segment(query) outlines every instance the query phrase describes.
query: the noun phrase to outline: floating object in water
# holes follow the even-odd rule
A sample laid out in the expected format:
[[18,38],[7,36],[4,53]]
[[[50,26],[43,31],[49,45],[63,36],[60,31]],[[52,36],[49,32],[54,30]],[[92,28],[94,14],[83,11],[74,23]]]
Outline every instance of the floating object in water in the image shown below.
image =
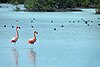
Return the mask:
[[32,19],[35,20],[35,18]]
[[18,22],[18,20],[15,21]]
[[34,27],[32,26],[31,26],[32,28]]
[[52,21],[51,21],[52,23],[54,22]]
[[78,21],[79,23],[79,20]]
[[100,26],[100,24],[97,25]]
[[87,26],[90,26],[88,23]]
[[14,28],[14,26],[11,27]]
[[75,23],[75,21],[72,22]]
[[96,18],[99,19],[100,19],[100,18]]
[[93,21],[90,22],[93,23]]
[[33,20],[30,21],[33,22]]
[[85,21],[85,24],[89,23],[87,22],[89,21]]
[[68,22],[71,23],[71,21]]
[[80,19],[83,20],[83,18]]
[[56,28],[53,29],[56,30]]
[[10,42],[15,43],[16,43],[17,39],[18,41],[19,36],[18,29],[20,27],[16,26],[16,36],[12,38]]
[[6,27],[6,25],[3,26]]
[[28,42],[28,44],[34,44],[36,41],[36,34],[38,34],[38,32],[34,31],[34,37],[29,39]]
[[81,20],[84,20],[82,21],[86,22],[82,17]]
[[63,25],[60,27],[65,27]]

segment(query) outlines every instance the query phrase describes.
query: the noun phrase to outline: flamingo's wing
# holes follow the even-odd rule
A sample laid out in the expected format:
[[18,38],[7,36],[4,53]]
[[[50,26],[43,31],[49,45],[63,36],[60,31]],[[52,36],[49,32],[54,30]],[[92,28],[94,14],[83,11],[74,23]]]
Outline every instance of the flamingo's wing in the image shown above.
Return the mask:
[[28,44],[34,44],[34,40],[35,39],[31,38],[28,40]]
[[10,40],[15,40],[17,38],[14,37]]
[[29,41],[33,41],[33,38],[30,38]]
[[9,41],[15,43],[17,41],[16,37],[14,37]]
[[36,39],[34,38],[30,38],[29,41],[34,42],[36,42]]

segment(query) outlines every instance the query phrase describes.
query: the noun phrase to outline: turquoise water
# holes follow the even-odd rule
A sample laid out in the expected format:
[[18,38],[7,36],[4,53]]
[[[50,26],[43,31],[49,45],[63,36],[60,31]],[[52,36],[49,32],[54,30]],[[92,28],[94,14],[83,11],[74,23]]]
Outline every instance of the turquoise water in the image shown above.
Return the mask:
[[[81,9],[84,11],[80,12],[14,12],[11,5],[9,7],[1,8],[0,9],[0,67],[100,67],[100,35],[100,26],[98,26],[98,23],[100,23],[100,20],[96,18],[100,17],[100,15],[95,15],[95,9]],[[12,26],[20,26],[21,28],[19,31],[19,38],[16,44],[14,44],[10,43],[10,39],[14,36],[15,36],[15,28],[12,28]],[[37,30],[39,34],[37,36],[37,42],[33,45],[28,45],[27,41],[28,41],[29,38],[33,37],[33,31]],[[82,18],[87,21],[88,20],[89,20],[88,24],[90,25],[88,27],[81,18]],[[63,25],[65,27],[60,27]],[[32,19],[35,18],[35,20]],[[18,22],[15,21],[18,20]],[[33,20],[33,22],[30,21]],[[53,22],[53,23],[51,22],[52,20]],[[3,26],[6,25],[6,27]],[[56,28],[56,30],[53,29]],[[33,25],[33,29],[32,27]]]

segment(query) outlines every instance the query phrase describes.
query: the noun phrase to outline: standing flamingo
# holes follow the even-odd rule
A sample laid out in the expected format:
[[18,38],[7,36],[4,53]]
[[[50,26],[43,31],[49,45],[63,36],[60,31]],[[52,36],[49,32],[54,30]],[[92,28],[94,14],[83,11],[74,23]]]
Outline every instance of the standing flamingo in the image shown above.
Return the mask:
[[18,28],[20,27],[16,26],[16,36],[12,38],[10,42],[15,43],[17,42],[15,41],[17,41],[19,37],[18,30]]
[[34,31],[34,37],[29,39],[28,42],[28,44],[34,44],[36,41],[36,34],[38,34],[38,32]]

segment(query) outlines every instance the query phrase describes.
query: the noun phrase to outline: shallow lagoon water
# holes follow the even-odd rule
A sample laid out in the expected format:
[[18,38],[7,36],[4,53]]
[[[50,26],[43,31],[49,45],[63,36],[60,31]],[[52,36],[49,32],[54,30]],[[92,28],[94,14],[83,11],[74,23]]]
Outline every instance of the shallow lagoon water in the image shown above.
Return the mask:
[[[80,12],[14,12],[10,5],[10,7],[6,8],[0,8],[0,67],[100,67],[100,35],[99,37],[100,32],[100,28],[98,25],[99,22],[100,24],[100,20],[96,18],[100,17],[100,15],[95,15],[95,9],[81,9],[84,11]],[[15,28],[12,28],[12,26],[17,26],[17,25],[21,27],[21,28],[19,31],[19,39],[16,44],[14,44],[10,43],[10,39],[14,36],[15,36]],[[37,30],[39,34],[37,36],[37,42],[33,45],[28,45],[27,40],[32,37],[33,37],[33,31]],[[91,20],[88,22],[89,26],[87,26],[81,18],[82,18],[85,20]],[[65,27],[60,27],[63,25]],[[35,20],[32,19],[35,18]],[[18,20],[18,22],[15,21]],[[33,22],[30,21],[33,20]],[[52,20],[53,22],[53,23],[51,22]],[[6,25],[6,27],[3,26]],[[56,28],[56,30],[53,29]],[[32,27],[33,25],[33,29]]]

